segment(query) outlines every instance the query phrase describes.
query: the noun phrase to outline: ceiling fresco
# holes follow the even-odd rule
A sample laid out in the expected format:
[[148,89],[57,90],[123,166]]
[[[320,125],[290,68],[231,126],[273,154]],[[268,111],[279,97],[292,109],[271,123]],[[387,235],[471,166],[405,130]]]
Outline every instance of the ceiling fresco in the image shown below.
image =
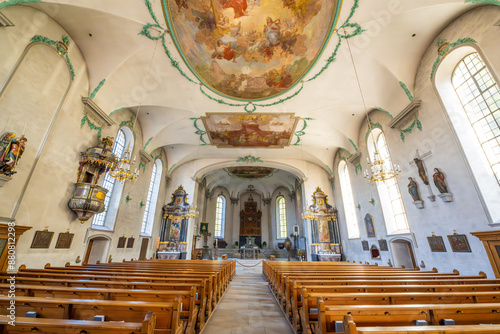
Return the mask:
[[165,16],[168,24],[173,33],[174,41],[180,53],[194,74],[215,92],[227,97],[244,100],[257,100],[275,97],[289,90],[305,76],[315,63],[326,45],[337,21],[341,5],[340,0],[166,0]]
[[271,176],[276,170],[272,168],[263,167],[243,166],[241,167],[231,167],[224,169],[231,175],[243,179],[259,179]]
[[220,148],[225,147],[241,147],[264,148],[282,148],[289,145],[295,131],[299,117],[295,117],[293,113],[270,114],[224,113],[207,113],[207,116],[201,117],[211,144]]

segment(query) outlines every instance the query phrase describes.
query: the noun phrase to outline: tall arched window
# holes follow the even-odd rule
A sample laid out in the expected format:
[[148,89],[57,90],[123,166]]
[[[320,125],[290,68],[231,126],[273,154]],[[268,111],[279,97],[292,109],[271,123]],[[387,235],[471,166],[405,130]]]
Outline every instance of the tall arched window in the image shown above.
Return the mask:
[[[377,183],[377,189],[381,204],[387,231],[387,234],[409,233],[409,226],[399,187],[396,178],[392,178],[384,182]],[[392,162],[384,134],[380,129],[376,128],[370,131],[368,141],[368,150],[371,161],[375,160],[375,153],[377,150],[388,169],[392,166]]]
[[349,238],[359,238],[360,236],[359,227],[355,207],[354,199],[348,169],[346,162],[342,160],[338,166],[342,197],[344,209],[347,228]]
[[452,83],[461,103],[472,128],[494,174],[498,183],[500,184],[500,91],[497,84],[483,61],[477,52],[467,55],[461,60],[452,75]]
[[276,209],[277,225],[278,231],[277,233],[278,239],[287,238],[287,229],[286,208],[286,204],[284,196],[278,196],[276,200]]
[[[94,216],[92,223],[92,228],[102,228],[112,230],[114,226],[123,189],[123,184],[117,181],[106,172],[102,186],[108,190],[104,201],[105,207],[105,211]],[[118,131],[113,148],[113,152],[117,158],[122,158],[127,147],[132,152],[133,144],[133,135],[131,130],[127,127],[123,127]]]
[[484,59],[475,47],[466,45],[455,49],[444,58],[437,69],[435,79],[435,86],[444,105],[450,123],[459,142],[473,177],[475,188],[482,203],[489,223],[500,223],[500,198],[499,194],[500,172],[500,97],[497,79],[488,67]]
[[226,209],[226,200],[225,198],[222,194],[217,197],[216,211],[215,226],[215,230],[214,237],[217,238],[224,238],[225,213]]
[[156,208],[159,190],[162,172],[162,163],[160,159],[156,159],[155,163],[154,163],[147,197],[145,205],[145,208],[141,230],[141,234],[151,236],[153,227],[155,211]]

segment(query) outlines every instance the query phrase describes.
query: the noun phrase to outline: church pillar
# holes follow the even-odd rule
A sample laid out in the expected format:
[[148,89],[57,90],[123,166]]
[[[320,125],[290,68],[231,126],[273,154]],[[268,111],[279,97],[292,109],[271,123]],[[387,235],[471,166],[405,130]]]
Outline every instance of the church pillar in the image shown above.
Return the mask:
[[232,230],[232,235],[233,245],[235,241],[239,241],[240,227],[240,206],[241,200],[240,200],[234,205],[232,205],[233,209],[232,216],[232,222],[231,220],[233,231]]

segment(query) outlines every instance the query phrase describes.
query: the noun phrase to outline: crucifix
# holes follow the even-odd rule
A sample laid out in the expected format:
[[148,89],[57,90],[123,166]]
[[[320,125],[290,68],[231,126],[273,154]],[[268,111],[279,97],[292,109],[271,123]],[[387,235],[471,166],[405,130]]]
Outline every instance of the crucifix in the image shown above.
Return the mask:
[[433,194],[431,186],[430,186],[428,178],[426,169],[423,160],[427,158],[432,155],[432,151],[429,151],[420,155],[419,151],[417,148],[415,158],[411,161],[408,163],[411,165],[416,165],[418,170],[419,175],[424,184],[426,185],[430,195],[427,198],[432,202],[436,201],[435,200],[435,195]]

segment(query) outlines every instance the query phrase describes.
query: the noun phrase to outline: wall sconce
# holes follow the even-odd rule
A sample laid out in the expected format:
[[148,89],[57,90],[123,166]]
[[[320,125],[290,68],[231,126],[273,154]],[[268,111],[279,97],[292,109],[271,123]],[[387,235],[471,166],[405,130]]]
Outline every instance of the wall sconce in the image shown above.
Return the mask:
[[128,193],[125,199],[127,204],[128,203],[129,203],[130,200],[132,200],[132,198]]
[[143,209],[141,208],[145,205],[143,201],[141,200],[139,203],[140,208]]
[[371,204],[373,205],[371,206],[375,206],[375,200],[372,196],[371,198],[368,202]]

